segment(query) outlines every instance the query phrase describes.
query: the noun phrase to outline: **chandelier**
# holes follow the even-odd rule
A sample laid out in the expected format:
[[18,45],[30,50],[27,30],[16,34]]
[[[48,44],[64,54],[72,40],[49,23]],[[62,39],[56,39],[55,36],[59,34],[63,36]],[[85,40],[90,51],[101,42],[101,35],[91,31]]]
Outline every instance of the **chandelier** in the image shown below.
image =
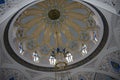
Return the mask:
[[[51,50],[49,60],[50,64],[55,66],[55,80],[71,80],[71,77],[70,72],[66,71],[67,72],[56,72],[59,70],[64,70],[64,69],[68,64],[69,63],[73,61],[73,57],[71,53],[65,48],[61,47],[58,46],[60,46],[59,43],[58,39],[59,35],[58,33],[60,33],[56,30],[55,29],[56,43],[56,48],[54,48]],[[60,15],[60,14],[59,10],[55,9],[53,9],[48,12],[48,17],[52,20],[54,21],[55,20],[59,19]]]
[[[50,53],[49,61],[51,65],[54,65],[55,69],[55,80],[72,80],[71,73],[68,71],[64,71],[65,67],[70,63],[73,62],[73,57],[70,51],[69,52],[66,48],[60,47],[59,46],[59,42],[57,38],[58,36],[58,32],[56,32],[55,36],[56,34],[56,40],[57,48],[53,48]],[[57,16],[56,13],[52,13],[55,15],[53,19],[55,19],[55,16]],[[64,70],[62,72],[58,72],[58,70]]]
[[[60,72],[55,72],[55,80],[72,80],[71,72],[69,71],[64,71]],[[61,69],[63,69],[63,71],[66,65],[67,67],[67,64],[63,62],[59,62],[61,63],[57,63],[55,67],[56,70]],[[60,66],[57,66],[58,65]]]
[[51,52],[50,56],[49,61],[51,65],[55,65],[60,62],[62,62],[69,63],[73,61],[73,57],[71,53],[70,52],[66,50],[66,48],[61,49],[63,48],[55,48],[57,49],[53,49]]
[[49,57],[50,64],[55,66],[55,80],[72,80],[71,73],[68,71],[57,72],[59,71],[57,70],[64,70],[65,68],[68,64],[69,63],[73,61],[73,57],[71,53],[70,52],[66,50],[66,48],[61,49],[59,48],[55,48],[57,49],[53,49],[51,53],[50,58]]
[[[53,51],[52,50],[52,55],[51,55],[54,59],[53,64],[51,65],[55,65],[55,80],[72,80],[72,77],[70,71],[65,71],[64,72],[65,68],[68,64],[69,63],[73,61],[73,57],[70,52],[66,51],[65,47],[63,50],[62,48],[62,51],[58,48],[56,49]],[[58,70],[63,70],[63,71],[59,71],[58,73]],[[55,54],[55,52],[56,52],[56,53]]]

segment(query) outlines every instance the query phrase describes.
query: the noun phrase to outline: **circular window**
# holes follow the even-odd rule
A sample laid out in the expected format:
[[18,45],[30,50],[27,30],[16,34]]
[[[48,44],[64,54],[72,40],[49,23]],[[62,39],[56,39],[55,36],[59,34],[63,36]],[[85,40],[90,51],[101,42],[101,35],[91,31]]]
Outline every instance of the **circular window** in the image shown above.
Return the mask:
[[56,57],[59,57],[59,54],[56,54],[56,56],[50,56],[54,54],[51,54],[51,53],[53,49],[58,49],[59,47],[59,51],[60,51],[65,49],[71,53],[68,54],[64,56],[68,58],[64,58],[68,61],[67,65],[68,64],[65,68],[65,70],[77,67],[82,65],[86,63],[96,56],[101,50],[104,46],[106,42],[108,35],[108,25],[106,20],[102,13],[96,8],[92,5],[91,4],[79,1],[65,0],[46,0],[44,1],[32,3],[19,10],[11,19],[8,24],[5,30],[4,39],[4,43],[6,48],[8,52],[11,56],[13,58],[19,63],[23,65],[32,69],[46,71],[54,71],[54,65],[51,65],[50,60],[50,59],[53,60],[53,64],[56,60],[57,63],[57,61]]

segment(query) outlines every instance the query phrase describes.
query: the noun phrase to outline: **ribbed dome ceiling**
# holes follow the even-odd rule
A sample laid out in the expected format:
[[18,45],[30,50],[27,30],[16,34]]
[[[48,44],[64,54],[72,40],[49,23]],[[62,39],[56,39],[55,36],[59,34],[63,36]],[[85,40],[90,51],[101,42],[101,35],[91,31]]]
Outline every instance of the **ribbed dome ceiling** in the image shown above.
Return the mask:
[[93,8],[86,4],[82,2],[82,3],[76,1],[68,0],[46,0],[37,3],[21,11],[19,11],[12,21],[13,24],[10,25],[9,36],[9,41],[12,48],[15,53],[23,60],[31,64],[44,67],[53,67],[49,62],[49,57],[52,49],[55,48],[59,47],[61,49],[65,48],[69,51],[70,51],[73,57],[73,62],[69,63],[69,65],[70,65],[82,60],[87,59],[88,56],[92,54],[92,53],[97,47],[101,41],[103,34],[103,24],[99,15]]

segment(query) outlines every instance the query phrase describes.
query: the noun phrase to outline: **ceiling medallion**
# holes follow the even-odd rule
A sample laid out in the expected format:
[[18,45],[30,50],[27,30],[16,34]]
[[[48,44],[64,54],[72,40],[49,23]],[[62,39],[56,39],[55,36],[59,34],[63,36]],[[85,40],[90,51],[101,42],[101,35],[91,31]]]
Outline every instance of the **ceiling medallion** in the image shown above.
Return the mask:
[[60,11],[56,10],[58,9],[52,9],[54,10],[50,10],[48,14],[49,18],[52,20],[54,20],[59,19],[60,15]]
[[[96,56],[103,47],[105,43],[108,33],[109,32],[104,30],[108,30],[108,27],[103,28],[105,27],[103,26],[108,26],[105,18],[104,17],[100,11],[90,4],[85,3],[83,2],[68,0],[45,0],[40,2],[39,2],[29,7],[26,7],[17,12],[10,21],[8,27],[7,27],[5,32],[9,33],[8,34],[4,34],[4,39],[9,41],[5,41],[6,48],[13,58],[18,62],[28,67],[39,70],[48,71],[55,71],[54,67],[57,63],[62,62],[67,64],[68,65],[64,68],[67,70],[84,64]],[[19,60],[15,59],[19,57]],[[61,68],[57,71],[62,70]],[[14,24],[11,24],[11,20],[12,22]],[[101,21],[104,20],[104,22]],[[106,24],[103,23],[106,22]]]

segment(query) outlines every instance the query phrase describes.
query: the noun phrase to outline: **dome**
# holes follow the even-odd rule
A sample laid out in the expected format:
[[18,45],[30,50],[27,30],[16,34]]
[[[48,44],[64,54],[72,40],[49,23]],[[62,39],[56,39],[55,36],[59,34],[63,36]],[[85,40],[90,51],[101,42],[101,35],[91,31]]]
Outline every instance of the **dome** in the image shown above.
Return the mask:
[[[44,0],[46,1],[41,1],[32,3],[26,6],[17,12],[10,21],[9,24],[10,24],[6,29],[7,35],[5,35],[7,38],[7,45],[5,42],[5,44],[8,50],[9,47],[10,54],[16,61],[23,65],[36,70],[50,71],[54,70],[54,65],[51,65],[49,61],[53,50],[55,50],[59,48],[60,51],[63,51],[65,49],[71,53],[67,56],[72,56],[72,61],[68,61],[68,65],[65,70],[80,66],[86,63],[92,59],[100,52],[104,45],[105,44],[102,40],[104,36],[105,41],[106,39],[107,27],[105,29],[102,19],[100,11],[95,8],[89,4],[88,4],[84,2],[71,0]],[[56,54],[57,57],[60,54]]]

